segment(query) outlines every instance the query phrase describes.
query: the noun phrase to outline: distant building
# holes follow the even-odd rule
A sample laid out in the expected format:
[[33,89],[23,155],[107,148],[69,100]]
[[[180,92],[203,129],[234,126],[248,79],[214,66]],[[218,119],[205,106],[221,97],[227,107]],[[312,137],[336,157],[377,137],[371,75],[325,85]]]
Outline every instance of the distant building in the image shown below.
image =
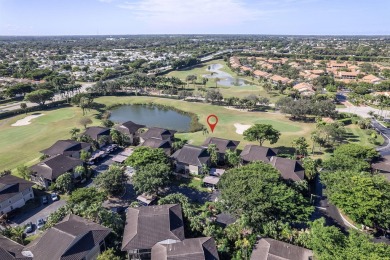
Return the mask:
[[304,82],[298,84],[294,86],[293,85],[293,89],[298,91],[300,95],[305,96],[311,96],[315,94],[314,87],[312,84]]

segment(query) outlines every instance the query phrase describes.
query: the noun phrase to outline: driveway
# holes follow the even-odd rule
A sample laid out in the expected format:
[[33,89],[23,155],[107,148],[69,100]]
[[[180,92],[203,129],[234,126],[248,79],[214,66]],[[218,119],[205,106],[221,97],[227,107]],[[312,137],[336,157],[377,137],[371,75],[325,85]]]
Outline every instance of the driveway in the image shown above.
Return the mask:
[[46,219],[49,215],[57,210],[66,204],[66,200],[60,200],[44,205],[44,204],[39,207],[34,209],[29,212],[16,216],[10,221],[12,222],[11,226],[24,225],[29,222],[31,222],[35,224],[37,220],[41,218]]

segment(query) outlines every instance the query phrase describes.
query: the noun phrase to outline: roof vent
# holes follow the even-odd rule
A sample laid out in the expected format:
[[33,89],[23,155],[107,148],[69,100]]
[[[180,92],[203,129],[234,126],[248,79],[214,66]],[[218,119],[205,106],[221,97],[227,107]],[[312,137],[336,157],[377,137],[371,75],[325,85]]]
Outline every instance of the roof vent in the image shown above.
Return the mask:
[[34,256],[31,251],[22,251],[21,254],[26,257],[32,257],[30,258],[34,257]]

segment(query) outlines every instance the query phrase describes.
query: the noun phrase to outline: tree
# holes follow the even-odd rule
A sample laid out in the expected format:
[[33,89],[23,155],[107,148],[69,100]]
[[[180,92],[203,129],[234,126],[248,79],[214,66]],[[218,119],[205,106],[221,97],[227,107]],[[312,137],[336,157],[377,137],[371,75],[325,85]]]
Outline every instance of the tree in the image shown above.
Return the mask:
[[87,151],[83,150],[80,152],[80,160],[85,161],[83,162],[87,162],[91,157],[91,153]]
[[108,249],[99,255],[98,254],[97,260],[121,260],[121,257],[115,255],[113,248],[109,248],[111,249]]
[[222,95],[218,90],[210,89],[209,89],[206,94],[205,98],[207,102],[211,101],[211,103],[214,103],[215,101],[219,102],[223,100],[223,96]]
[[210,161],[213,166],[216,166],[218,162],[218,149],[215,144],[209,144],[207,150],[210,156]]
[[25,113],[26,115],[27,113],[27,104],[24,102],[23,101],[20,105],[20,107]]
[[72,174],[70,173],[66,173],[61,175],[56,179],[55,186],[55,188],[61,192],[62,193],[68,193],[72,190],[73,186],[72,179]]
[[126,159],[126,165],[128,165],[137,168],[154,163],[163,164],[169,165],[169,159],[162,149],[154,149],[149,147],[145,147],[141,146],[134,149],[133,153]]
[[73,191],[69,197],[68,203],[73,206],[79,204],[83,202],[88,203],[86,204],[91,205],[95,203],[101,203],[105,200],[107,196],[104,192],[100,191],[94,187],[90,187],[86,188],[80,188]]
[[79,121],[80,125],[84,126],[85,129],[88,127],[86,126],[93,123],[91,119],[88,117],[82,117]]
[[136,172],[132,178],[134,187],[137,192],[142,193],[150,194],[151,195],[158,194],[159,189],[166,187],[170,182],[172,176],[172,172],[169,166],[163,163],[153,163],[137,168]]
[[233,167],[237,167],[240,163],[240,158],[236,151],[233,151],[228,149],[225,154],[225,159],[227,162],[229,166]]
[[17,226],[11,229],[11,239],[12,239],[18,243],[24,245],[25,245],[24,236],[24,227],[22,226]]
[[306,199],[297,191],[283,182],[280,177],[280,173],[271,165],[260,162],[250,164],[229,170],[223,174],[219,183],[219,188],[221,192],[221,202],[224,208],[229,212],[235,216],[245,215],[249,220],[251,227],[258,229],[261,223],[280,220],[285,222],[296,223],[307,221],[313,209],[309,204],[308,200]]
[[303,137],[297,137],[299,138],[295,138],[292,142],[292,145],[295,149],[295,153],[298,155],[306,156],[308,153],[308,148],[309,146],[305,138]]
[[39,89],[27,94],[26,93],[25,100],[34,103],[36,103],[42,106],[44,105],[46,101],[50,100],[54,97],[54,93],[52,91],[44,89]]
[[110,166],[108,170],[98,175],[95,179],[95,183],[98,188],[106,192],[111,195],[118,195],[123,193],[125,189],[125,185],[127,181],[127,177],[121,167],[118,165],[114,164]]
[[243,136],[244,134],[244,139],[250,141],[258,141],[261,147],[265,140],[266,140],[270,141],[271,145],[277,142],[280,136],[280,132],[272,127],[272,125],[264,124],[255,124],[248,129],[244,131]]
[[77,134],[80,133],[80,129],[78,128],[72,128],[69,133],[71,134],[71,139],[75,140],[77,138]]
[[363,160],[370,162],[374,160],[375,159],[380,157],[379,153],[373,148],[369,147],[366,147],[362,145],[354,143],[349,143],[351,144],[345,144],[341,145],[334,150],[334,155],[335,157],[339,156],[343,156],[343,155]]
[[328,172],[321,174],[321,180],[326,185],[328,197],[331,202],[338,207],[354,221],[360,224],[372,227],[378,227],[386,230],[390,229],[390,185],[382,175],[372,175],[366,172],[342,171],[344,172],[336,171],[334,172]]
[[314,180],[315,176],[317,175],[318,171],[317,169],[318,165],[316,161],[308,157],[303,159],[303,166],[305,170],[305,175],[308,181],[310,181]]
[[110,132],[110,134],[112,141],[120,146],[125,146],[126,143],[129,142],[129,137],[121,132],[115,129],[111,129]]
[[28,167],[24,165],[21,165],[17,167],[17,171],[18,175],[22,177],[24,179],[29,180],[30,178],[30,176],[32,172],[29,167]]

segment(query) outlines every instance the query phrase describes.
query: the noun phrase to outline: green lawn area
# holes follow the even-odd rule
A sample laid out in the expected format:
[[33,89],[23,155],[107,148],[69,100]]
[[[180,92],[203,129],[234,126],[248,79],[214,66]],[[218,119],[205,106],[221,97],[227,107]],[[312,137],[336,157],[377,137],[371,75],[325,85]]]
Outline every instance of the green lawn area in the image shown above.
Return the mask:
[[[286,116],[278,113],[248,112],[230,109],[224,107],[201,103],[193,103],[182,101],[174,101],[170,99],[151,97],[102,97],[95,100],[100,103],[111,105],[118,103],[128,104],[137,103],[146,103],[151,102],[164,105],[173,106],[185,111],[194,113],[198,115],[200,123],[207,125],[207,116],[211,114],[217,115],[219,119],[218,125],[215,129],[214,133],[203,135],[202,131],[191,133],[180,133],[175,136],[186,139],[193,144],[198,145],[202,144],[205,139],[210,136],[233,139],[241,141],[239,148],[242,148],[250,142],[244,140],[241,134],[236,133],[235,123],[246,125],[251,125],[255,123],[264,123],[271,124],[282,133],[280,140],[276,144],[272,145],[273,147],[284,146],[291,146],[292,139],[297,137],[304,136],[309,140],[310,134],[316,125],[309,123],[303,123],[290,121]],[[270,145],[266,141],[264,145]]]
[[[11,118],[0,120],[0,170],[13,169],[22,164],[31,165],[37,162],[41,154],[38,152],[50,146],[58,140],[70,138],[69,130],[75,127],[82,128],[78,123],[78,121],[82,116],[82,112],[80,108],[76,107],[63,107],[65,108],[35,112],[38,113],[43,113],[43,116],[31,120],[31,124],[23,126],[10,126],[20,119],[23,119],[26,115],[20,115]],[[87,115],[94,120],[95,124],[99,122],[93,118],[93,111]]]
[[[199,87],[203,87],[202,82],[203,75],[211,74],[208,70],[208,66],[212,64],[220,64],[223,66],[220,70],[224,72],[228,73],[234,78],[240,78],[244,79],[250,83],[250,85],[244,86],[230,86],[232,87],[217,85],[217,87],[224,97],[237,97],[242,98],[252,94],[263,96],[269,98],[272,104],[273,103],[280,98],[280,95],[276,93],[268,93],[263,89],[262,84],[258,82],[256,78],[252,79],[252,77],[248,76],[238,75],[229,68],[223,60],[215,60],[203,64],[189,70],[174,71],[167,74],[168,77],[177,77],[184,81],[188,75],[197,75],[197,84],[193,84],[189,83],[188,88],[196,90]],[[206,88],[215,88],[216,86],[214,79],[210,79],[206,84]]]
[[[368,130],[361,129],[356,125],[350,125],[346,127],[347,129],[347,134],[349,134],[348,141],[354,143],[358,143],[365,146],[373,147],[375,146],[371,143],[368,140],[370,136],[366,134],[366,131]],[[378,144],[382,144],[384,141],[384,137],[378,134],[377,140]]]

